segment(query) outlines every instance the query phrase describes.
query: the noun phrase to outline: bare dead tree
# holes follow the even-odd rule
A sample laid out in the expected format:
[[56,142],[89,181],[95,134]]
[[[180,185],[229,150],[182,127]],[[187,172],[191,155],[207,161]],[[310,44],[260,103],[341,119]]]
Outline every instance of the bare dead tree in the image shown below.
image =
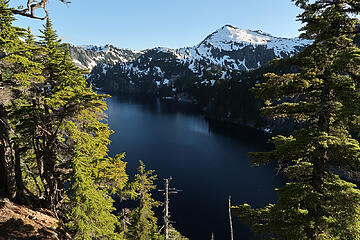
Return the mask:
[[[9,9],[11,10],[13,14],[15,14],[31,18],[43,20],[47,18],[48,18],[48,12],[46,8],[48,1],[49,0],[27,0],[26,7],[24,8],[19,7],[18,9],[13,8]],[[45,14],[46,15],[42,17],[36,15],[35,12],[36,9],[42,9]],[[70,1],[64,0],[58,0],[66,4],[70,3]],[[10,2],[10,1],[11,0],[7,1]]]
[[229,219],[230,227],[230,234],[231,240],[233,240],[234,239],[233,230],[232,218],[231,213],[231,195],[229,195],[228,202]]
[[169,240],[169,233],[171,220],[170,222],[169,202],[169,194],[173,194],[178,193],[183,190],[179,190],[174,188],[169,188],[169,184],[172,179],[172,177],[171,177],[167,179],[164,179],[165,183],[165,188],[163,189],[157,190],[163,192],[164,192],[165,199],[164,206],[164,211],[163,209],[164,215],[164,226],[161,228],[164,228],[165,238],[165,240]]

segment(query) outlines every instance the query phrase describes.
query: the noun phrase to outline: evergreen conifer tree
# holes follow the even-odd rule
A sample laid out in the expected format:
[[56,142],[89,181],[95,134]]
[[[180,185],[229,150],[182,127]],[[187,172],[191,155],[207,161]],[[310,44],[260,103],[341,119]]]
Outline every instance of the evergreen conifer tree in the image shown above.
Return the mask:
[[278,202],[261,209],[254,209],[246,204],[234,208],[234,213],[250,226],[263,239],[344,239],[351,240],[360,239],[360,191],[357,186],[346,179],[355,177],[360,168],[360,146],[358,141],[360,112],[359,78],[360,74],[360,50],[353,43],[354,36],[359,33],[359,22],[357,15],[360,9],[360,2],[349,0],[298,0],[294,3],[305,11],[297,18],[304,23],[302,38],[313,39],[313,44],[300,53],[292,60],[300,69],[300,73],[279,75],[267,74],[268,81],[255,87],[255,93],[265,101],[264,114],[274,118],[293,118],[304,126],[289,136],[277,136],[271,139],[276,148],[270,152],[249,154],[254,158],[254,165],[265,164],[275,160],[289,180],[282,188],[278,189]]
[[23,95],[27,90],[27,86],[35,79],[37,79],[40,72],[39,65],[32,61],[29,57],[32,51],[37,49],[29,42],[22,41],[22,39],[28,37],[24,29],[16,27],[12,25],[14,18],[12,13],[9,9],[6,1],[1,0],[0,3],[0,90],[0,141],[0,169],[3,174],[0,178],[0,188],[5,196],[12,200],[23,201],[25,187],[22,182],[22,176],[20,162],[20,147],[18,146],[21,141],[18,135],[16,135],[9,120],[9,115],[13,110],[14,101],[19,95]]
[[139,206],[132,210],[131,215],[131,224],[128,230],[127,235],[129,239],[139,240],[158,239],[163,239],[158,232],[156,222],[157,220],[154,213],[153,208],[158,207],[160,203],[152,198],[151,190],[157,189],[154,183],[157,177],[152,170],[146,170],[144,164],[141,160],[138,168],[138,172],[135,176],[134,181],[130,184],[130,188],[133,193],[131,197],[139,201]]
[[5,1],[1,0],[0,3],[0,47],[1,51],[0,66],[0,92],[1,94],[0,103],[0,170],[2,173],[0,177],[0,187],[2,194],[6,196],[10,199],[15,199],[16,195],[15,166],[12,147],[10,140],[10,133],[8,125],[7,106],[11,99],[11,85],[8,79],[9,72],[11,71],[10,67],[13,59],[5,59],[8,52],[17,50],[17,45],[19,45],[19,37],[22,36],[22,32],[17,28],[11,26],[12,21],[14,20],[11,11],[7,10]]
[[[105,123],[106,95],[96,94],[83,76],[85,72],[75,66],[71,58],[68,47],[59,40],[50,20],[46,19],[40,42],[35,42],[30,30],[26,30],[12,26],[14,11],[7,6],[7,1],[0,0],[0,63],[0,173],[0,195],[34,206],[47,208],[60,218],[76,239],[125,239],[125,235],[132,239],[162,239],[157,231],[156,220],[152,208],[160,204],[152,198],[150,191],[155,188],[153,171],[147,171],[142,163],[134,182],[130,184],[130,191],[124,192],[124,187],[128,185],[128,177],[125,170],[127,164],[123,161],[125,154],[120,154],[112,158],[108,156],[109,137],[112,132]],[[139,205],[131,214],[132,224],[126,234],[120,230],[118,217],[114,215],[115,210],[113,196],[126,193],[139,200]]]
[[37,201],[38,206],[47,207],[60,216],[77,239],[124,239],[116,230],[118,219],[113,213],[114,209],[112,195],[120,193],[127,182],[126,165],[123,161],[124,153],[111,158],[107,156],[110,131],[104,120],[105,100],[109,96],[96,94],[87,83],[82,71],[73,64],[67,45],[60,43],[49,18],[46,23],[42,32],[42,41],[36,45],[30,32],[12,26],[12,15],[4,1],[0,1],[2,26],[1,45],[5,51],[1,60],[1,90],[6,89],[9,93],[9,98],[1,102],[2,111],[1,122],[1,154],[0,164],[2,173],[0,182],[2,190],[6,192],[0,194],[11,199],[22,197],[25,202],[30,199]]
[[174,240],[190,240],[184,236],[172,226],[170,226],[169,233],[169,239]]
[[[103,123],[104,117],[103,110],[107,108],[104,99],[109,96],[96,94],[87,84],[82,71],[74,65],[67,46],[59,41],[48,18],[42,34],[42,45],[46,55],[40,59],[44,67],[42,74],[45,79],[36,110],[40,120],[37,127],[41,135],[41,139],[35,144],[40,158],[43,162],[44,184],[48,190],[49,204],[57,204],[65,199],[62,209],[68,212],[68,227],[75,232],[75,239],[92,239],[97,238],[122,239],[121,235],[114,232],[119,222],[113,213],[114,209],[112,195],[121,191],[127,182],[126,166],[123,161],[124,155],[117,155],[114,159],[107,156],[110,131],[107,124]],[[68,185],[66,195],[56,196],[64,190],[64,182]]]

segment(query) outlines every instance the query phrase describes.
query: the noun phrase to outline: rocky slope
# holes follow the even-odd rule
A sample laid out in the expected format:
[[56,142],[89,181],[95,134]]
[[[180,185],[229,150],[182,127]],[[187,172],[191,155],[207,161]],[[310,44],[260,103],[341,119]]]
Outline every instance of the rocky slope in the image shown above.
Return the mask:
[[58,226],[58,221],[54,216],[48,215],[48,211],[44,210],[35,211],[23,206],[15,204],[11,202],[7,199],[0,198],[0,240],[33,240],[42,239],[49,240],[70,239],[70,235],[65,235],[61,233],[57,230]]

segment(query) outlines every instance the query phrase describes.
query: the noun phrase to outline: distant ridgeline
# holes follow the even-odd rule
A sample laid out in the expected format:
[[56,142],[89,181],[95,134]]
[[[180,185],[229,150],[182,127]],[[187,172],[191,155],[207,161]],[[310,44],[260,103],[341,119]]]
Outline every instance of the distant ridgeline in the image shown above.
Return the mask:
[[88,79],[94,86],[112,94],[129,94],[152,95],[164,97],[172,97],[177,100],[197,103],[204,107],[206,116],[212,119],[244,124],[261,128],[270,128],[274,130],[274,126],[281,124],[265,123],[259,113],[260,101],[255,99],[249,89],[259,82],[263,81],[263,74],[267,72],[290,72],[296,70],[285,63],[270,66],[268,63],[272,60],[278,58],[288,58],[299,52],[312,42],[296,38],[291,39],[275,37],[260,31],[242,30],[229,25],[225,25],[205,38],[201,43],[193,47],[182,48],[176,50],[158,47],[141,51],[135,51],[127,49],[121,49],[108,45],[102,47],[94,46],[71,46],[70,51],[77,65],[91,70]]

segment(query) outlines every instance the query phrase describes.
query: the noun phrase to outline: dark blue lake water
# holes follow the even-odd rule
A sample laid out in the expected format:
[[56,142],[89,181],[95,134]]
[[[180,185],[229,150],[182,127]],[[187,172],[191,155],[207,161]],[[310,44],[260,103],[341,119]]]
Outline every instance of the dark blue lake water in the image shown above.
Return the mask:
[[[179,231],[192,240],[209,240],[213,231],[216,240],[225,240],[230,239],[228,213],[228,195],[232,196],[233,205],[248,203],[257,207],[265,206],[270,202],[274,203],[276,199],[274,188],[281,186],[281,180],[275,173],[274,166],[258,167],[251,167],[248,152],[268,150],[270,146],[266,145],[266,138],[263,134],[248,128],[237,129],[209,124],[194,106],[161,101],[157,99],[134,99],[113,97],[108,100],[108,117],[110,128],[116,132],[111,137],[110,156],[125,151],[129,174],[133,175],[138,165],[138,160],[142,160],[146,164],[147,168],[155,170],[158,177],[158,186],[163,188],[163,179],[172,176],[171,186],[184,191],[170,196],[170,204],[171,220],[175,221],[174,225]],[[234,218],[234,231],[235,239],[251,239],[252,233]],[[155,193],[156,200],[162,200],[162,195]],[[162,217],[158,216],[160,221],[162,225]],[[161,208],[157,213],[161,215]]]

